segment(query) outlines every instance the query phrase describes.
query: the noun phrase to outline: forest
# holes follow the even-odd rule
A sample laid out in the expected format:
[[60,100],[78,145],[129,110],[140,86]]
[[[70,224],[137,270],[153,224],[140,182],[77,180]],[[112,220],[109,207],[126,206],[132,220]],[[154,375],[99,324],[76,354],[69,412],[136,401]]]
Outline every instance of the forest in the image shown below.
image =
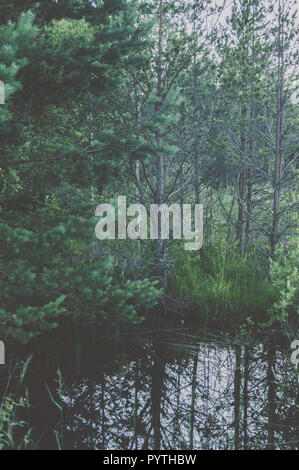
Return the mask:
[[[119,450],[202,449],[299,449],[299,371],[298,118],[298,19],[295,0],[0,0],[0,340],[5,358],[0,366],[0,450],[73,449]],[[192,225],[196,224],[194,208],[202,207],[202,247],[188,250],[185,237],[176,236],[174,213],[169,215],[170,230],[165,236],[159,211],[156,237],[140,236],[140,206],[149,215],[151,207],[181,207],[189,204]],[[115,209],[115,238],[98,239],[96,229],[107,205]],[[120,196],[127,198],[129,229],[120,230],[121,213],[117,209]]]

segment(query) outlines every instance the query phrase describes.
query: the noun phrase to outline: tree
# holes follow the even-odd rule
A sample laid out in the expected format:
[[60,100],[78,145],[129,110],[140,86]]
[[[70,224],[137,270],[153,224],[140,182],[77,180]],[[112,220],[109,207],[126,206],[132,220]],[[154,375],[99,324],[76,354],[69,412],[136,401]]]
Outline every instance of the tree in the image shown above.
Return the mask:
[[[100,188],[115,173],[118,158],[124,159],[133,152],[130,136],[117,147],[114,133],[101,134],[101,141],[91,142],[86,132],[91,131],[80,124],[93,112],[84,103],[102,99],[109,89],[120,87],[125,66],[134,67],[135,57],[129,53],[131,47],[138,48],[144,44],[143,32],[136,30],[133,4],[127,5],[123,2],[114,2],[114,8],[106,2],[99,9],[90,1],[90,10],[96,14],[91,21],[83,17],[85,10],[76,10],[76,19],[69,19],[69,8],[75,2],[66,2],[62,10],[62,2],[58,2],[60,19],[44,18],[41,13],[42,4],[36,5],[36,21],[32,12],[22,13],[17,23],[9,22],[1,26],[1,33],[9,45],[2,47],[3,66],[1,78],[7,85],[7,103],[1,110],[1,187],[1,290],[2,294],[1,313],[1,334],[4,338],[26,342],[42,331],[62,325],[68,316],[73,323],[80,319],[87,324],[109,318],[110,324],[117,328],[127,321],[141,321],[140,311],[153,303],[159,293],[149,282],[127,279],[122,285],[115,282],[113,265],[109,259],[104,262],[96,257],[97,248],[93,233],[94,223],[90,198],[90,188],[95,185]],[[6,18],[11,14],[8,6]],[[115,145],[113,155],[110,146]]]

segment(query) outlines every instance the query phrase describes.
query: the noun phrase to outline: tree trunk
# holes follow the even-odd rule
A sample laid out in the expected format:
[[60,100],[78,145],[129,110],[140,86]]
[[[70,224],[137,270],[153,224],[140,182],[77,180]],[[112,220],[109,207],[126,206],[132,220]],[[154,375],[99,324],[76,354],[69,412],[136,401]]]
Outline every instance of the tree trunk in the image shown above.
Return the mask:
[[235,433],[234,431],[235,450],[240,450],[240,409],[241,387],[241,347],[237,346],[235,351],[236,363],[235,367],[234,384],[234,427]]
[[[244,228],[245,218],[245,212],[244,208],[245,200],[245,173],[243,169],[241,169],[239,174],[238,189],[238,212],[237,233],[237,237],[241,254],[245,253],[244,252],[244,238],[245,232],[244,234],[245,226]],[[245,119],[247,110],[245,106],[242,106],[241,113],[241,117],[242,121],[241,124],[240,147],[240,153],[241,159],[245,154],[246,148],[245,125]]]
[[154,450],[160,450],[161,444],[161,407],[163,387],[165,364],[163,357],[164,352],[161,347],[161,345],[156,345],[155,350],[153,354],[154,362],[152,370],[152,388],[151,392],[152,410],[152,426],[154,434]]
[[190,417],[189,438],[189,450],[193,450],[194,427],[195,412],[196,390],[197,380],[198,358],[198,353],[195,354],[194,360],[192,378],[192,391],[191,400]]
[[[162,74],[163,30],[163,0],[160,0],[159,7],[159,22],[158,45],[157,70],[157,95],[159,99],[155,106],[157,113],[162,105]],[[164,243],[161,237],[161,214],[159,211],[158,216],[158,238],[154,242],[155,261],[157,268],[157,273],[162,289],[165,290],[167,285],[167,273],[164,261],[163,259],[164,255],[163,251],[164,247]],[[156,170],[157,174],[156,183],[156,199],[155,203],[159,205],[164,202],[164,157],[161,150],[157,160]],[[156,133],[156,141],[158,148],[162,148],[163,143],[161,133]]]
[[277,79],[277,83],[276,87],[277,91],[276,100],[276,125],[275,148],[275,165],[274,188],[273,213],[273,219],[271,237],[271,256],[273,260],[275,256],[275,252],[279,238],[280,207],[281,195],[281,182],[283,162],[282,142],[283,136],[283,94],[284,72],[283,36],[283,26],[281,4],[281,0],[279,0],[278,27],[277,45],[278,49]]
[[268,396],[268,426],[267,424],[268,440],[267,449],[271,450],[275,450],[275,437],[274,424],[275,420],[276,400],[276,385],[274,373],[275,363],[275,348],[274,343],[272,338],[270,338],[270,342],[268,348],[268,363],[267,374]]
[[249,369],[249,351],[247,346],[245,346],[244,355],[244,382],[243,403],[244,408],[243,425],[243,437],[244,449],[245,451],[248,447],[248,391]]
[[200,195],[199,176],[199,162],[198,153],[197,144],[195,144],[194,167],[194,186],[195,200],[195,204],[200,204]]

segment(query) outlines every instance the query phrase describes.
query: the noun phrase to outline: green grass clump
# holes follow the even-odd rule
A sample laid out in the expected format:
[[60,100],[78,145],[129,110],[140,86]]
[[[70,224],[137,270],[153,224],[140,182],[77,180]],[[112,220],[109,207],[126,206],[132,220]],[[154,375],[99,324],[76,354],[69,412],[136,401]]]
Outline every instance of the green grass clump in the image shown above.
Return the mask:
[[275,303],[278,295],[267,273],[266,268],[255,254],[248,253],[241,256],[235,245],[228,245],[222,241],[208,246],[200,254],[192,252],[177,253],[177,262],[170,275],[169,284],[170,291],[190,299],[192,306],[192,316],[210,321],[219,321],[226,323],[233,321],[241,324],[249,318],[255,322],[266,322],[268,309]]

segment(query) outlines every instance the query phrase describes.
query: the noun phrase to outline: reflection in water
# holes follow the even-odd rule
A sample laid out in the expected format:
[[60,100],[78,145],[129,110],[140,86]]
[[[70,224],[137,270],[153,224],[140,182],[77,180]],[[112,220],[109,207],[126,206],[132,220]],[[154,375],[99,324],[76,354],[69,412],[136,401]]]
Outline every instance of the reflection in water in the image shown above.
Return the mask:
[[299,428],[298,387],[293,367],[289,359],[288,351],[278,350],[272,342],[250,346],[242,344],[241,340],[229,341],[217,341],[211,337],[199,340],[185,332],[130,340],[123,342],[121,351],[117,350],[112,356],[109,348],[109,359],[105,358],[105,345],[89,367],[88,373],[81,373],[81,377],[74,383],[70,381],[65,385],[62,399],[64,406],[64,448],[91,449],[259,449],[271,448],[280,449],[299,449]]

